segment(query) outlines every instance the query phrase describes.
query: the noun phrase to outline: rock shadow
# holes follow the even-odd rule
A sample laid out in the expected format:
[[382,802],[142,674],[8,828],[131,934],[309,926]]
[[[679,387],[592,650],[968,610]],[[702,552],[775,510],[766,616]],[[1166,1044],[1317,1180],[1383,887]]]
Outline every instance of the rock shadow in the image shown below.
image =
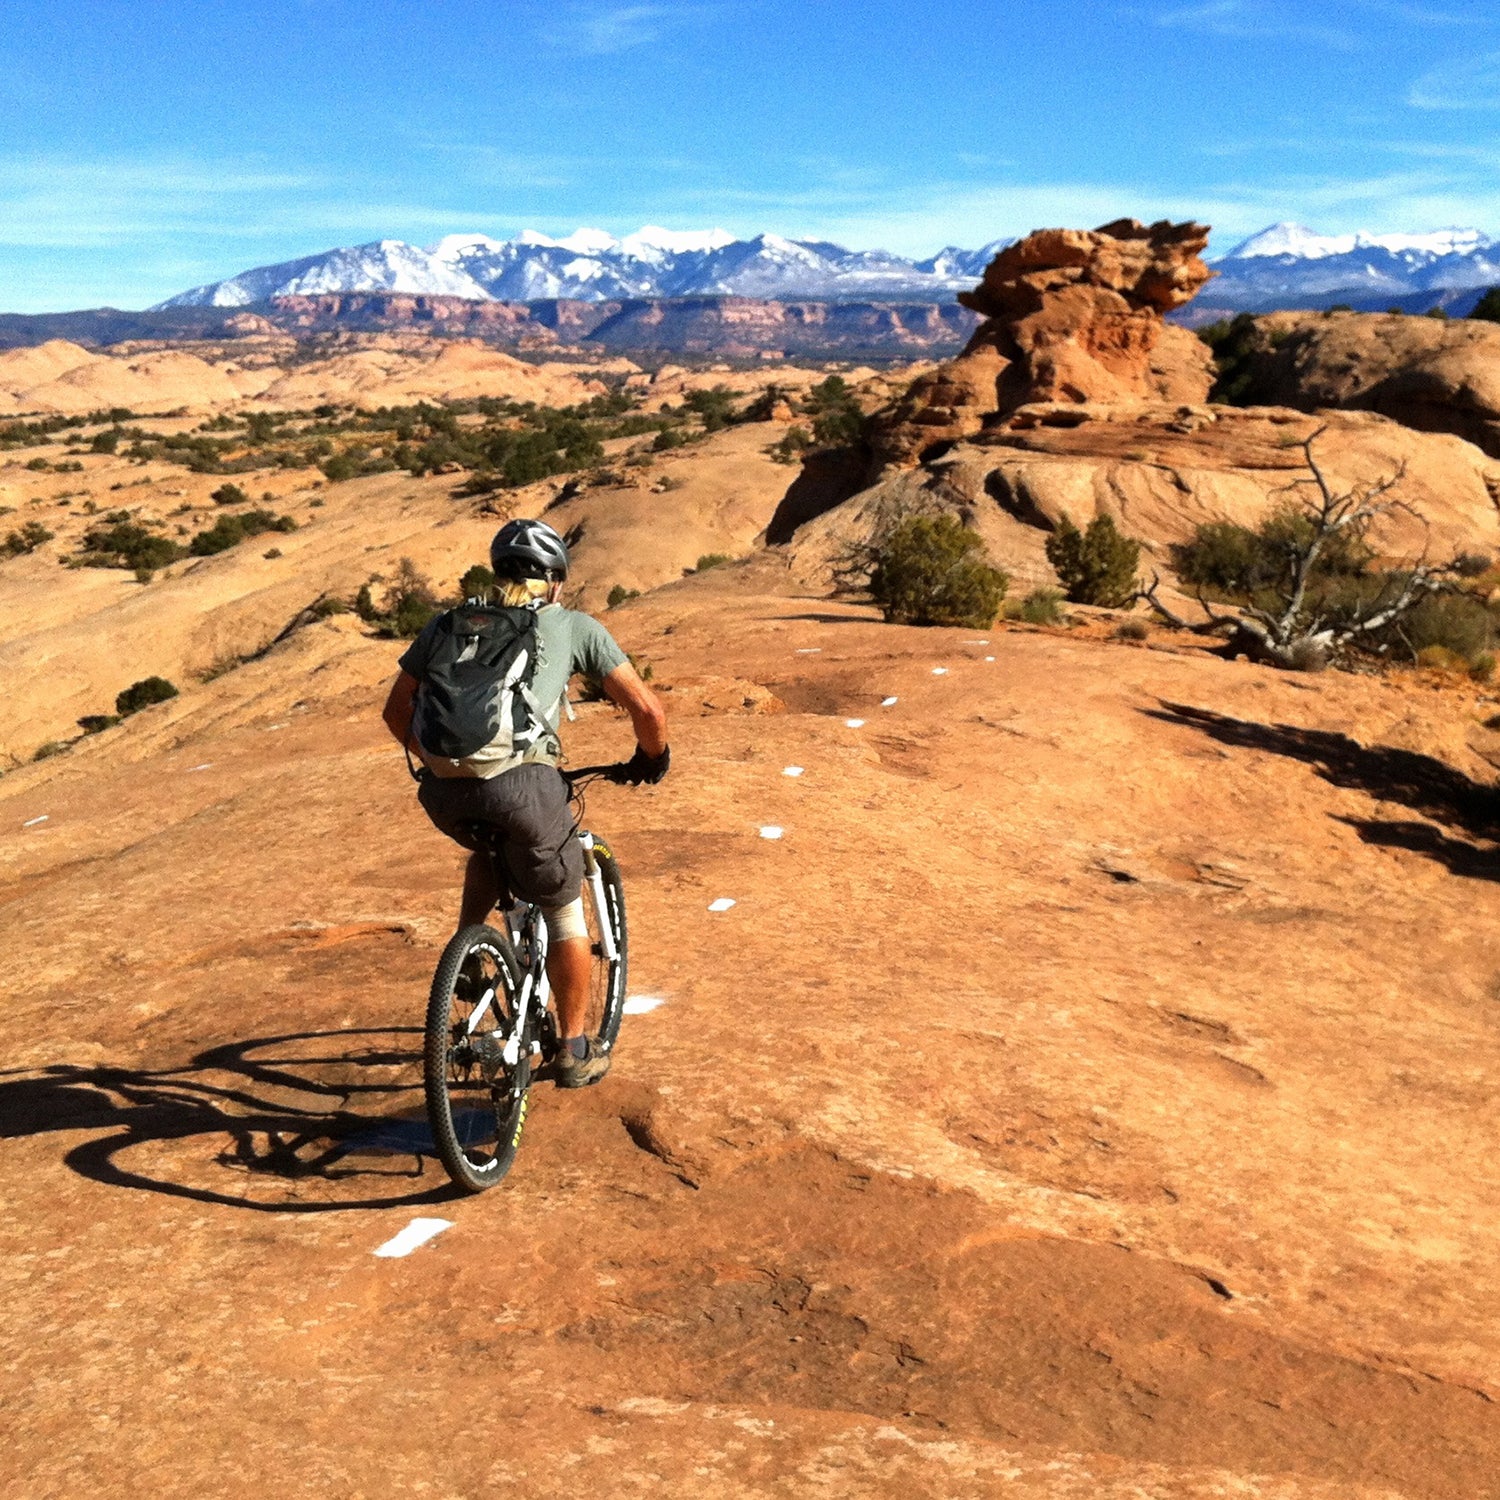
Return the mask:
[[802,467],[779,503],[766,529],[767,545],[781,545],[791,541],[798,528],[848,499],[865,487],[869,462],[869,454],[859,447],[815,448],[804,458]]
[[1387,746],[1364,746],[1345,735],[1283,724],[1264,724],[1238,719],[1203,708],[1161,700],[1161,708],[1142,710],[1153,718],[1198,730],[1222,744],[1280,755],[1311,765],[1323,779],[1338,787],[1361,791],[1381,801],[1401,804],[1428,821],[1338,818],[1356,830],[1363,841],[1376,846],[1407,849],[1443,863],[1452,873],[1470,878],[1500,879],[1500,847],[1495,843],[1500,826],[1500,787],[1478,782],[1432,756]]
[[[438,1164],[420,1101],[421,1032],[414,1028],[296,1033],[250,1039],[204,1050],[180,1068],[148,1069],[67,1064],[0,1073],[0,1138],[28,1137],[56,1131],[104,1131],[73,1147],[63,1157],[70,1169],[95,1182],[261,1212],[302,1214],[411,1205],[443,1201],[455,1193]],[[219,1137],[222,1150],[174,1153],[152,1148],[201,1137],[204,1147]],[[299,1198],[301,1183],[326,1183],[336,1195],[318,1200]],[[379,1184],[427,1176],[431,1186],[372,1192]],[[166,1161],[203,1180],[175,1180],[161,1171]]]

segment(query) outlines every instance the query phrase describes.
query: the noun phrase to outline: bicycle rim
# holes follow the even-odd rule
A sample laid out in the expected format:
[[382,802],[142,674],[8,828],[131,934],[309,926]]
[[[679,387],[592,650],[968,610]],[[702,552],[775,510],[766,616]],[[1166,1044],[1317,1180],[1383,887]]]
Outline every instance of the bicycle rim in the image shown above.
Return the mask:
[[[428,1114],[437,1154],[456,1186],[477,1193],[497,1184],[511,1167],[524,1125],[531,1071],[528,1038],[515,1036],[518,969],[509,941],[489,926],[477,925],[462,929],[446,946],[435,973],[427,1011],[424,1057],[424,1080]],[[508,1045],[514,1061],[505,1060]]]

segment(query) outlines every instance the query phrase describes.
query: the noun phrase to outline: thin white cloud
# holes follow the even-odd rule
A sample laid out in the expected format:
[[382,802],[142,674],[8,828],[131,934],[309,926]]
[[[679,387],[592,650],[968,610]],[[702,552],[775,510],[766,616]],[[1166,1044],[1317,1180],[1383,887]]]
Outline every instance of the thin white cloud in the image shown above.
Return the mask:
[[601,56],[623,52],[657,41],[665,28],[685,18],[684,7],[658,3],[606,4],[573,4],[550,23],[543,38],[560,49],[592,56]]
[[1424,4],[1407,3],[1403,0],[1354,0],[1359,8],[1416,25],[1468,28],[1490,26],[1494,24],[1493,17],[1486,15],[1479,9],[1463,12],[1438,8]]
[[1206,0],[1206,3],[1194,4],[1155,14],[1153,20],[1158,27],[1184,30],[1233,40],[1293,40],[1318,43],[1341,50],[1353,50],[1360,45],[1357,33],[1346,28],[1321,25],[1307,21],[1302,13],[1286,8],[1259,3],[1251,4],[1246,0]]
[[1439,111],[1460,111],[1500,109],[1500,51],[1453,60],[1428,71],[1411,86],[1406,100],[1409,104],[1420,109]]

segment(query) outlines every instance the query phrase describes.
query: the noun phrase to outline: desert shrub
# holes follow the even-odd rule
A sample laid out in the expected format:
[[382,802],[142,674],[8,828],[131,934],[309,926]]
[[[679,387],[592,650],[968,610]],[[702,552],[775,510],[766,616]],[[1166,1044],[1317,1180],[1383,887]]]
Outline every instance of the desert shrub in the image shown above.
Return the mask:
[[153,533],[129,518],[127,512],[114,512],[107,518],[112,524],[89,531],[82,539],[82,554],[79,560],[86,566],[122,568],[150,576],[155,570],[181,558],[184,550],[168,538]]
[[731,555],[722,553],[708,553],[699,556],[693,571],[700,573],[723,565],[732,561]]
[[767,450],[774,462],[789,464],[798,462],[805,451],[813,445],[814,440],[807,428],[799,424],[793,424],[778,441]]
[[33,762],[38,762],[50,758],[71,748],[71,741],[48,741],[37,748],[32,757]]
[[1059,590],[1048,588],[1038,588],[1027,595],[1021,605],[1016,617],[1026,623],[1041,625],[1058,625],[1064,623],[1065,617],[1061,608],[1064,596]]
[[617,583],[610,589],[606,602],[606,608],[613,609],[631,599],[639,597],[640,591],[627,588]]
[[1450,316],[1445,307],[1440,304],[1437,304],[1427,310],[1424,315],[1429,318],[1445,321],[1449,320]]
[[1482,296],[1468,315],[1470,318],[1500,323],[1500,287],[1491,287]]
[[326,479],[330,482],[344,482],[357,476],[360,471],[360,461],[349,453],[338,453],[326,458],[319,466]]
[[1072,602],[1111,608],[1124,607],[1138,594],[1136,575],[1141,543],[1121,534],[1108,514],[1098,514],[1081,533],[1064,513],[1055,532],[1045,542],[1046,553],[1065,590],[1067,598]]
[[1489,683],[1493,677],[1496,666],[1496,655],[1490,651],[1482,651],[1470,663],[1469,674],[1476,682]]
[[1010,580],[1007,575],[984,560],[982,539],[950,515],[912,515],[901,520],[875,548],[869,591],[889,622],[988,628],[996,618]]
[[[1174,566],[1183,582],[1219,596],[1254,603],[1265,593],[1289,589],[1294,553],[1310,541],[1315,523],[1307,513],[1288,506],[1271,514],[1255,530],[1224,521],[1201,524],[1190,541],[1172,547]],[[1309,581],[1309,591],[1314,600],[1340,591],[1336,581],[1364,578],[1373,554],[1355,531],[1346,529],[1326,537]]]
[[708,390],[693,390],[684,397],[684,406],[702,418],[705,432],[714,432],[723,429],[735,419],[734,406],[737,397],[735,393],[720,385]]
[[1249,404],[1253,398],[1253,362],[1259,351],[1256,320],[1251,313],[1241,313],[1231,320],[1222,320],[1198,329],[1198,336],[1213,351],[1216,376],[1210,399],[1231,404]]
[[690,441],[690,437],[679,429],[673,428],[668,428],[658,432],[651,446],[653,451],[660,452],[683,446]]
[[1136,619],[1128,619],[1119,623],[1114,629],[1113,634],[1116,639],[1138,642],[1144,641],[1149,638],[1150,632],[1149,626],[1144,620]]
[[121,722],[121,715],[113,715],[101,714],[83,716],[76,721],[87,736],[99,733]]
[[189,544],[188,551],[195,556],[211,556],[230,549],[248,538],[268,532],[290,532],[297,529],[295,520],[288,515],[276,516],[269,510],[256,509],[241,514],[221,516],[212,527],[194,536]]
[[486,598],[495,581],[494,575],[491,569],[481,564],[475,564],[466,570],[459,580],[459,592],[462,599]]
[[320,598],[311,606],[311,610],[316,619],[325,619],[335,615],[351,613],[351,607],[348,602],[332,595]]
[[1415,663],[1419,668],[1457,673],[1467,673],[1469,663],[1459,654],[1442,645],[1428,645],[1416,653]]
[[281,558],[283,554],[280,548],[273,547],[261,554],[265,560],[273,560]]
[[370,584],[363,585],[356,596],[355,609],[362,619],[376,626],[378,634],[385,638],[411,639],[417,636],[429,621],[445,607],[430,580],[417,569],[411,559],[403,557],[399,562],[395,578],[388,589],[383,609],[375,606]]
[[1397,622],[1387,638],[1391,644],[1402,643],[1419,663],[1429,651],[1440,649],[1462,660],[1465,670],[1490,650],[1494,642],[1493,618],[1483,603],[1471,595],[1456,592],[1432,593],[1423,598]]
[[28,521],[19,530],[11,531],[0,545],[0,555],[17,556],[32,553],[37,547],[54,538],[54,534],[38,521]]
[[865,418],[843,377],[833,374],[809,390],[802,404],[803,412],[813,418],[813,437],[818,445],[828,447],[853,446],[863,438]]
[[860,441],[863,435],[865,419],[859,408],[853,402],[823,412],[814,419],[813,435],[816,442],[822,446],[835,447],[851,446]]
[[95,434],[90,443],[90,450],[97,454],[113,454],[116,450],[123,434],[120,428],[112,428]]
[[160,676],[152,676],[136,682],[119,693],[115,701],[116,713],[122,717],[131,715],[149,706],[166,701],[178,695],[178,689],[168,680]]
[[1455,557],[1450,566],[1457,575],[1464,578],[1477,578],[1488,572],[1494,565],[1494,560],[1489,554],[1479,553],[1462,553]]
[[211,497],[217,504],[224,505],[247,504],[251,497],[238,485],[227,482],[211,492]]

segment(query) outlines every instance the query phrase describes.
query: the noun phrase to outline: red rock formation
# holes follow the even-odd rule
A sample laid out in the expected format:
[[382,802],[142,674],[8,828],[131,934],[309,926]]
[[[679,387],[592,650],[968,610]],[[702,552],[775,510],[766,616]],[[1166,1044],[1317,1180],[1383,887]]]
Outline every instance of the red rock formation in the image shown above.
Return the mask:
[[1213,274],[1200,258],[1210,231],[1197,223],[1145,225],[1122,219],[1093,231],[1041,230],[1006,248],[990,263],[979,287],[957,300],[986,318],[958,358],[915,383],[900,403],[875,424],[874,447],[881,463],[911,464],[936,443],[975,435],[990,421],[1031,402],[1162,400],[1191,403],[1205,401],[1212,381],[1210,352],[1195,335],[1164,322],[1163,314],[1187,303]]

